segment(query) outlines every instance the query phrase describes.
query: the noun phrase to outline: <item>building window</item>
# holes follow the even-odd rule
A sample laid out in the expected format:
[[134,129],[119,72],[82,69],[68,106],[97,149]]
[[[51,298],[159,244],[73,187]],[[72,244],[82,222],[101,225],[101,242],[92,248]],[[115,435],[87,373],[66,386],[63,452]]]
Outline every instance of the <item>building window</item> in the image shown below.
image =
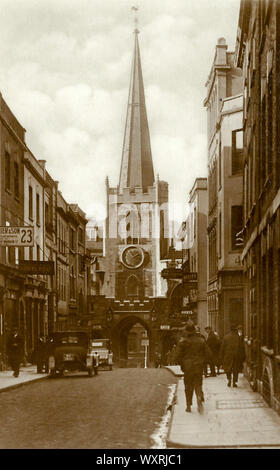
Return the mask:
[[243,206],[232,206],[231,211],[231,232],[232,246],[232,250],[240,250],[240,239],[241,237],[239,235],[243,227]]
[[7,190],[11,190],[11,168],[10,170],[11,160],[10,155],[6,150],[5,155],[5,189]]
[[37,243],[36,248],[36,255],[37,261],[40,261],[40,247]]
[[238,174],[238,173],[242,172],[243,162],[243,130],[236,130],[232,131],[232,175]]
[[19,198],[19,166],[17,162],[14,162],[14,187],[15,197]]
[[29,188],[29,218],[33,220],[33,189],[30,185]]
[[37,225],[40,225],[40,197],[38,193],[36,193],[36,221]]
[[70,230],[70,239],[69,241],[70,245],[70,249],[74,251],[75,251],[75,232],[71,227]]
[[79,227],[78,232],[78,237],[79,243],[83,244],[84,242],[84,233],[81,227]]
[[49,222],[49,207],[48,203],[45,203],[45,219],[47,225]]
[[72,265],[70,276],[70,297],[71,299],[75,299],[76,298],[75,285],[75,279],[74,268]]

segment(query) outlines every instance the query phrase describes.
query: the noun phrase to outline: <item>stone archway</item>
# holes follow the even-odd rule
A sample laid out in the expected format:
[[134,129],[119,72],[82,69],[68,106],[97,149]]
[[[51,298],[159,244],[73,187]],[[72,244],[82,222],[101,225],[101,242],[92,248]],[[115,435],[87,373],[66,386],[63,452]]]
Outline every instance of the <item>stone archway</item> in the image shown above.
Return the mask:
[[[153,342],[150,328],[147,322],[143,320],[140,316],[134,315],[132,312],[132,314],[122,319],[113,327],[112,332],[112,340],[114,356],[116,361],[123,367],[129,366],[129,334],[132,329],[135,325],[139,325],[143,327],[143,331],[145,330],[147,333],[147,337],[149,340],[149,357],[150,359],[152,354],[153,348]],[[131,364],[135,366],[135,362]],[[138,337],[138,343],[140,338]]]

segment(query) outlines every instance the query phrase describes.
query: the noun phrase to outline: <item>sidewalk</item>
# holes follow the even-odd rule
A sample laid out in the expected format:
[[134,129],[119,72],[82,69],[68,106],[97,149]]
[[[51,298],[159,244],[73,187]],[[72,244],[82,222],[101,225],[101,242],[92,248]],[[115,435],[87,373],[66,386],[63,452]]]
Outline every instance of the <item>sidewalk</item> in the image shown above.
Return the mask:
[[166,366],[178,379],[176,400],[172,410],[171,422],[167,442],[167,448],[207,448],[276,447],[280,448],[280,417],[264,401],[259,393],[253,392],[243,375],[239,376],[238,388],[228,388],[225,373],[215,377],[209,377],[203,380],[203,387],[205,399],[204,412],[201,416],[197,410],[196,398],[193,399],[192,413],[185,412],[186,407],[183,378],[180,366]]
[[45,378],[49,375],[45,374],[37,374],[37,370],[36,366],[21,367],[19,376],[16,379],[13,375],[13,373],[11,370],[7,371],[0,371],[0,392],[4,392],[4,391],[13,389],[25,384]]

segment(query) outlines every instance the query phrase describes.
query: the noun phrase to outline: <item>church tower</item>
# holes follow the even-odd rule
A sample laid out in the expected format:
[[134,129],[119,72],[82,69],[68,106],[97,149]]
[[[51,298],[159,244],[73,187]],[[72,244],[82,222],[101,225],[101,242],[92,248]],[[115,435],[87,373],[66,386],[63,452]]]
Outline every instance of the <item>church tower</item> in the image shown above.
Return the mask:
[[125,127],[119,183],[117,187],[110,187],[108,178],[106,182],[107,196],[106,251],[107,268],[105,275],[104,289],[106,297],[120,300],[139,301],[146,299],[164,296],[160,260],[167,253],[168,243],[168,183],[155,178],[153,164],[143,82],[138,36],[139,32],[136,28],[134,34],[134,49],[127,112]]

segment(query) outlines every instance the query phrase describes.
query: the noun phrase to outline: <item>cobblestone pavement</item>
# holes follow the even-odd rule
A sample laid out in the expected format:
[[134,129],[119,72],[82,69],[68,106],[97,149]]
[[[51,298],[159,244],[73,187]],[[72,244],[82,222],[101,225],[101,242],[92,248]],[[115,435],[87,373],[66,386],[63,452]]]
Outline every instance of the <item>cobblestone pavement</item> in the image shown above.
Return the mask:
[[170,372],[164,369],[137,369],[115,369],[111,371],[100,371],[99,375],[91,378],[84,374],[80,374],[35,382],[20,388],[1,392],[0,411],[0,449],[34,449],[39,448],[60,449],[67,448],[80,449],[84,448],[101,449],[142,449],[154,447],[154,441],[152,436],[160,426],[162,419],[166,412],[166,406],[170,390],[178,380]]

